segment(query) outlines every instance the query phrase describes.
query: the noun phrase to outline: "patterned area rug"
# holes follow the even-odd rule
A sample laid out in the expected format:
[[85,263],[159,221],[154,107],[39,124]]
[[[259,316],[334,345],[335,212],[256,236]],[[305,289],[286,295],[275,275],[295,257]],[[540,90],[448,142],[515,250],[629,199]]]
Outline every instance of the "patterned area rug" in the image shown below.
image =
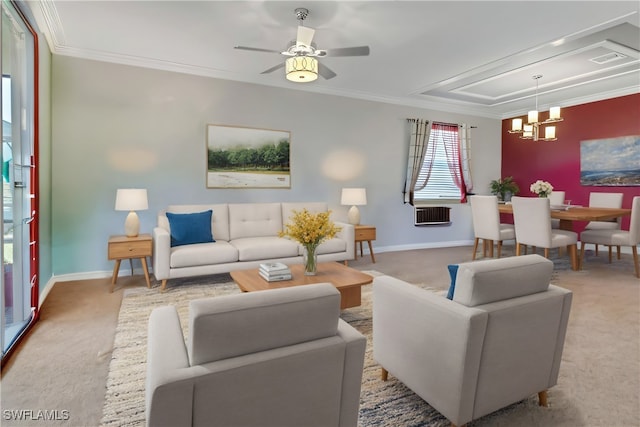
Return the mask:
[[[147,320],[153,308],[169,304],[176,305],[181,319],[185,335],[188,315],[188,302],[193,299],[239,293],[238,288],[228,275],[218,275],[174,284],[161,294],[158,288],[135,288],[126,290],[120,311],[107,383],[105,402],[101,424],[105,426],[143,426],[145,422],[145,393]],[[342,318],[368,337],[361,394],[359,427],[435,426],[451,426],[449,422],[429,405],[391,375],[386,383],[380,380],[380,368],[372,358],[371,285],[363,287],[362,306],[342,311]],[[529,421],[523,425],[544,425],[552,420],[541,414],[542,409],[537,406],[537,397],[532,397],[474,422],[473,425],[508,425],[516,419]],[[374,276],[381,275],[375,271],[365,271]]]

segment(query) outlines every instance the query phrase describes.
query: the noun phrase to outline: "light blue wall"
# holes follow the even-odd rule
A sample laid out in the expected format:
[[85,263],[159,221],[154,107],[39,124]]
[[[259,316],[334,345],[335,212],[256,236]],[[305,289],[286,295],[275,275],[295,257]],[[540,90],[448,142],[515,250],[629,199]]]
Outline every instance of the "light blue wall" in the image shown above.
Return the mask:
[[[282,89],[53,55],[52,244],[54,274],[111,272],[112,264],[107,258],[106,243],[109,235],[122,233],[126,213],[113,210],[116,188],[137,187],[148,188],[150,210],[139,212],[142,232],[152,232],[157,211],[169,204],[223,202],[326,201],[339,219],[346,218],[347,208],[339,205],[341,187],[367,187],[368,205],[361,208],[362,222],[378,226],[376,249],[391,250],[458,244],[473,238],[468,205],[455,205],[452,214],[454,225],[449,227],[413,227],[413,208],[401,201],[407,158],[406,118],[413,117],[475,125],[472,164],[477,192],[486,192],[490,180],[499,177],[500,159],[500,120],[490,119],[305,92],[293,89]],[[292,182],[291,189],[207,189],[205,182],[206,155],[205,140],[207,124],[221,124],[291,131]]]

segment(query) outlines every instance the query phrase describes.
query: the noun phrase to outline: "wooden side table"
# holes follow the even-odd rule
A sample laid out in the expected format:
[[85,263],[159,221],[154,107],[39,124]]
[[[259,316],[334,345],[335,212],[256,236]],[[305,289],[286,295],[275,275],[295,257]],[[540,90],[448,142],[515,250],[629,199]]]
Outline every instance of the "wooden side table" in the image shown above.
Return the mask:
[[357,260],[357,243],[360,242],[360,248],[361,258],[363,255],[363,243],[365,240],[368,244],[371,258],[373,263],[375,263],[375,258],[371,242],[376,239],[376,227],[369,225],[355,225],[355,240],[356,244],[355,257]]
[[129,259],[133,275],[132,259],[140,259],[144,271],[147,287],[150,288],[150,280],[146,257],[152,257],[152,238],[150,234],[141,234],[135,237],[129,237],[122,235],[110,236],[108,243],[108,260],[116,260],[112,276],[110,292],[113,292],[118,276],[120,266],[122,259]]

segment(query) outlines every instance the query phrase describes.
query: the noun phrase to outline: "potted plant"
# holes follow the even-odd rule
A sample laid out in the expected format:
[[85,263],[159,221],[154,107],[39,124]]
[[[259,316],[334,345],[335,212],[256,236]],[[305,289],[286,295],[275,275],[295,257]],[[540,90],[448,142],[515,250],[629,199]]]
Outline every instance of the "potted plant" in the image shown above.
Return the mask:
[[512,176],[508,176],[497,180],[492,180],[490,184],[491,193],[498,196],[499,200],[504,201],[509,201],[512,195],[515,195],[519,193],[519,189],[518,185],[514,182]]

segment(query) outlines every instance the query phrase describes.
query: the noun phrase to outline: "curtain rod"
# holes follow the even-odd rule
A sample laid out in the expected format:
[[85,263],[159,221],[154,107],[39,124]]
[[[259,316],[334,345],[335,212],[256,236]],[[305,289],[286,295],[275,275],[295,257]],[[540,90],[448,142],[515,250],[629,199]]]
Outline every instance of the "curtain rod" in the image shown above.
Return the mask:
[[[430,121],[426,119],[408,118],[407,117],[407,121],[410,122],[414,123],[420,121],[424,121],[428,122]],[[462,126],[462,124],[456,123],[447,123],[443,122],[433,121],[432,123],[436,124],[447,125],[453,125]],[[477,126],[475,126],[471,125],[470,128],[473,129],[477,128]]]

